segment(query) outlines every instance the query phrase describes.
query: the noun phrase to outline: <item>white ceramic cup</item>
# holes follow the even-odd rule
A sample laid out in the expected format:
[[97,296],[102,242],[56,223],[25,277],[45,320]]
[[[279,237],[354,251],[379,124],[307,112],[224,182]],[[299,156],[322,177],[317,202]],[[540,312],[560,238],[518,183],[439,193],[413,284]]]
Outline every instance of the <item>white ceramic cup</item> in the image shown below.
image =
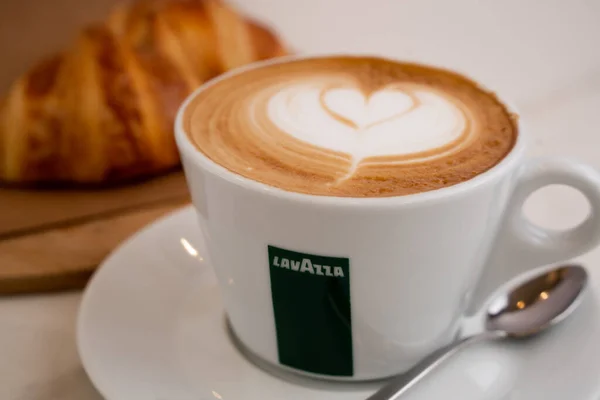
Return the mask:
[[[215,82],[266,64],[285,62],[287,58],[251,65],[224,75],[196,90],[181,107],[176,122],[176,138],[192,198],[205,239],[206,251],[218,277],[227,315],[235,335],[250,353],[273,365],[312,376],[335,379],[362,380],[381,378],[404,372],[433,350],[455,339],[465,315],[478,307],[491,290],[528,269],[577,256],[595,246],[600,241],[600,175],[591,167],[563,159],[524,159],[527,130],[520,121],[518,141],[510,153],[495,167],[463,183],[433,191],[396,197],[370,198],[337,198],[289,192],[242,177],[216,164],[197,150],[183,130],[183,112],[190,100]],[[547,230],[532,224],[522,213],[523,203],[532,192],[551,184],[567,185],[581,191],[589,201],[592,210],[583,222],[574,228],[562,231]]]

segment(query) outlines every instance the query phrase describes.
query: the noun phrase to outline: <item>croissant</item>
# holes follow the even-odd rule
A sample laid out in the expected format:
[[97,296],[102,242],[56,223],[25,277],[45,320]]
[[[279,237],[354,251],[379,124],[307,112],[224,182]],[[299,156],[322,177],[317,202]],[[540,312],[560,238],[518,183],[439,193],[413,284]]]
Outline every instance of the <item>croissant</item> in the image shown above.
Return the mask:
[[274,34],[258,24],[242,17],[219,0],[150,0],[123,6],[115,10],[104,23],[83,30],[71,48],[42,61],[16,81],[0,106],[0,181],[12,183],[69,183],[90,184],[121,181],[156,174],[177,166],[179,159],[173,136],[173,123],[178,106],[189,93],[203,82],[227,70],[258,60],[283,55],[285,50]]

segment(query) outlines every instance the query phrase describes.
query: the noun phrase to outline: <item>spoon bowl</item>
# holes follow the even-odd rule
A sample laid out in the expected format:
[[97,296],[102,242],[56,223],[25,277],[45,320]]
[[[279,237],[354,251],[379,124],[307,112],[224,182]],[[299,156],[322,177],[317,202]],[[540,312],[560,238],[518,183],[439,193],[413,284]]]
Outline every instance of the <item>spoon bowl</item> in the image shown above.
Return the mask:
[[566,265],[533,278],[509,292],[496,297],[488,309],[485,324],[486,331],[498,333],[513,337],[522,337],[534,335],[545,329],[562,321],[579,305],[588,280],[588,275],[584,268],[578,265]]

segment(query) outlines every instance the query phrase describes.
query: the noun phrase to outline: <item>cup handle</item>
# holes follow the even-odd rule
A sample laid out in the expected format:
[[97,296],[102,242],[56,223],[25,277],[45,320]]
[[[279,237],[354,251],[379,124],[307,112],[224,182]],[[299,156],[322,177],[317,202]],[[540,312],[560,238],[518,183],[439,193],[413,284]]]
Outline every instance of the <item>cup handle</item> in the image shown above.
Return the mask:
[[[495,243],[487,259],[486,267],[468,305],[467,314],[471,315],[483,306],[483,302],[501,285],[523,273],[541,266],[562,261],[584,253],[596,246],[600,241],[600,173],[593,167],[575,161],[557,158],[545,158],[526,161],[517,171],[513,188]],[[590,212],[584,221],[572,228],[558,231],[544,228],[534,224],[526,218],[523,212],[524,201],[536,190],[552,184],[565,185],[577,189],[589,200]]]

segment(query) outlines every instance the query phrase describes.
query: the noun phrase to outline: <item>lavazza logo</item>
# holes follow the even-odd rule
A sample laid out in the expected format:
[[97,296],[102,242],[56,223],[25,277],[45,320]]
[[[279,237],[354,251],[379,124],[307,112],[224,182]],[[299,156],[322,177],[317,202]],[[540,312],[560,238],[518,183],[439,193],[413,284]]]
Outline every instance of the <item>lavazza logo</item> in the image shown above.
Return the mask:
[[310,258],[294,259],[290,259],[278,256],[274,256],[272,260],[272,266],[280,268],[313,275],[344,278],[344,273],[343,268],[339,266],[321,265],[312,262]]

